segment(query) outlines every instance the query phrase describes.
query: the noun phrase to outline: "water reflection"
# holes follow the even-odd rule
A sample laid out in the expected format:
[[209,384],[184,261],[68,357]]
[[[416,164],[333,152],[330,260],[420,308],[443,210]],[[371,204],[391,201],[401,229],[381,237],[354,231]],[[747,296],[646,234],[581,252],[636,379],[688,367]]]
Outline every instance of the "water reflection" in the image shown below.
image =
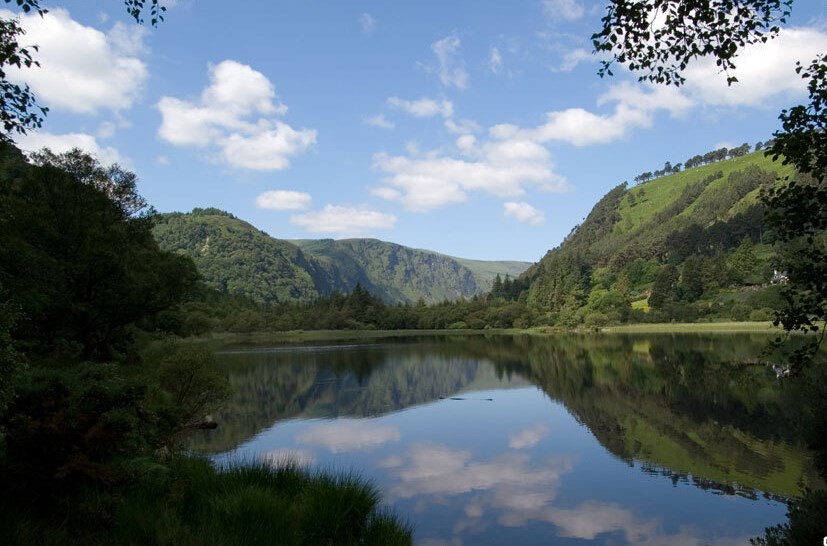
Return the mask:
[[797,429],[801,401],[789,383],[779,384],[769,368],[736,364],[758,356],[767,342],[764,336],[603,336],[542,339],[529,337],[431,338],[341,348],[235,352],[222,355],[223,366],[237,392],[215,435],[202,437],[197,447],[229,457],[262,456],[275,462],[286,457],[330,467],[359,469],[383,487],[385,498],[411,517],[419,544],[558,544],[590,542],[601,544],[744,544],[766,526],[783,520],[785,508],[779,501],[800,493],[803,487],[820,485]]

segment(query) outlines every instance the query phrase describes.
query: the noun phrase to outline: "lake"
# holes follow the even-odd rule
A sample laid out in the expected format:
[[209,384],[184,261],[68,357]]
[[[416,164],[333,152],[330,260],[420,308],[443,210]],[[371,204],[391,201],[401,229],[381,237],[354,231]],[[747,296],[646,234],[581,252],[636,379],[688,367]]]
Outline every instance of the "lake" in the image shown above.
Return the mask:
[[416,544],[431,546],[483,544],[579,544],[723,545],[746,544],[766,527],[785,521],[785,500],[820,482],[799,434],[797,413],[802,402],[788,382],[778,382],[772,369],[755,363],[767,345],[767,335],[445,336],[227,350],[219,353],[219,363],[235,391],[226,409],[217,417],[219,428],[196,438],[195,448],[211,454],[217,463],[260,458],[276,462],[289,459],[327,469],[359,472],[381,487],[384,501],[414,525]]

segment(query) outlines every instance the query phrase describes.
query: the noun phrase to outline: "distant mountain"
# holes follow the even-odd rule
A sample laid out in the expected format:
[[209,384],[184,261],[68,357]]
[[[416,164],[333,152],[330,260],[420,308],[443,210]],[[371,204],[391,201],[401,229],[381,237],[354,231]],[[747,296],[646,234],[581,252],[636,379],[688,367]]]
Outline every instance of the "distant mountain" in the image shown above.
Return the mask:
[[564,241],[523,274],[521,282],[528,287],[526,300],[531,307],[544,311],[550,322],[569,325],[587,322],[590,315],[595,326],[625,320],[631,312],[658,311],[658,320],[747,319],[754,310],[753,320],[768,320],[774,304],[754,289],[770,282],[772,275],[773,235],[764,222],[764,207],[758,198],[761,188],[775,184],[778,177],[791,174],[791,170],[758,152],[714,162],[650,180],[631,187],[624,183],[614,188],[597,203],[582,224],[575,227]]
[[207,284],[223,292],[245,296],[260,302],[310,301],[315,298],[328,296],[335,291],[349,292],[358,284],[389,303],[413,303],[421,299],[428,303],[471,297],[489,290],[496,275],[516,277],[531,264],[516,262],[490,262],[460,259],[372,239],[286,241],[275,238],[226,212],[214,208],[195,209],[190,213],[161,214],[153,232],[161,248],[190,256]]
[[367,288],[387,301],[415,302],[420,298],[429,303],[458,299],[489,291],[496,275],[516,277],[531,265],[525,262],[489,261],[470,260],[443,255],[431,251],[411,248],[374,239],[351,239],[339,240],[326,239],[322,240],[290,240],[308,254],[338,267],[353,284],[357,281]]

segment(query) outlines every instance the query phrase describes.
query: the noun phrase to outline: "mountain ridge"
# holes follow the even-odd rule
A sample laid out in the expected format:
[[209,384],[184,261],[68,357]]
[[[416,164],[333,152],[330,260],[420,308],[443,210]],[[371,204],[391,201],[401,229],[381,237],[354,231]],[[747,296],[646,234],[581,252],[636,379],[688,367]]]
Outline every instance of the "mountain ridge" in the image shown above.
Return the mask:
[[423,302],[430,303],[470,298],[488,291],[497,275],[516,277],[531,264],[511,261],[493,262],[464,259],[375,239],[354,239],[286,240],[273,237],[248,222],[217,208],[197,208],[189,213],[174,212],[159,214],[153,233],[162,249],[189,256],[193,259],[206,284],[222,292],[243,296],[262,303],[302,302],[329,296],[337,291],[347,293],[360,285],[389,304]]

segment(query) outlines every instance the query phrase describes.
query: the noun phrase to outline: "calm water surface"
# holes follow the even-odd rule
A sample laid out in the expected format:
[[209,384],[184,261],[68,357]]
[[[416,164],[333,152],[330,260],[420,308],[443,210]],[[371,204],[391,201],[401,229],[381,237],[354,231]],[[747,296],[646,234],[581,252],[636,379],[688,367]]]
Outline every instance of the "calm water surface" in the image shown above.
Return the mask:
[[743,365],[765,349],[766,336],[713,336],[471,337],[446,337],[237,350],[219,353],[221,365],[235,389],[234,398],[219,419],[220,429],[199,438],[197,448],[212,454],[219,463],[231,459],[294,460],[336,470],[355,470],[372,479],[383,490],[383,499],[414,524],[417,545],[523,544],[584,544],[719,545],[746,544],[766,527],[786,520],[784,500],[819,482],[796,430],[798,400],[765,366]]

